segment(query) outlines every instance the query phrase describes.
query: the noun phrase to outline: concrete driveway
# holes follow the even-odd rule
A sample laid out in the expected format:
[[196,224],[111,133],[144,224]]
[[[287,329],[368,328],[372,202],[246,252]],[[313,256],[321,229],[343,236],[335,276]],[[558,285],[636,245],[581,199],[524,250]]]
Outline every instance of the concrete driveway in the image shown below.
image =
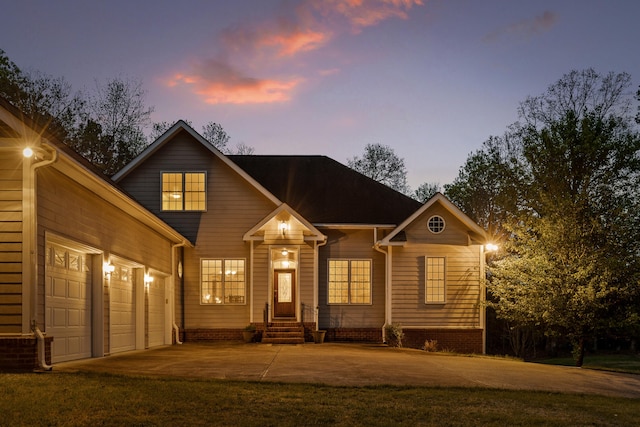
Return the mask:
[[596,394],[640,399],[640,375],[622,374],[568,367],[560,367],[485,357],[468,357],[425,352],[420,350],[391,348],[381,345],[331,343],[317,344],[287,345],[247,344],[232,342],[219,343],[188,343],[141,351],[134,351],[101,358],[55,364],[53,372],[93,371],[137,375],[283,382],[314,383],[346,386],[395,385],[475,387],[550,391],[554,392]]

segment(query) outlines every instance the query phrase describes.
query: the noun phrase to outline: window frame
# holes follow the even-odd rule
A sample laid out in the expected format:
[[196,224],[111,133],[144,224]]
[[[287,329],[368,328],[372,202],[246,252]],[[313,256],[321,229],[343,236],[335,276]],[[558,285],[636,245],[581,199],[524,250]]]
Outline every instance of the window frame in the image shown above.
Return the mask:
[[[246,258],[200,258],[200,287],[200,293],[199,300],[201,306],[241,306],[247,304],[247,263]],[[220,261],[222,269],[221,276],[221,286],[222,298],[221,302],[216,303],[213,297],[211,302],[205,302],[204,295],[205,295],[204,288],[205,283],[212,283],[213,286],[217,281],[204,281],[204,261]],[[243,295],[243,302],[225,302],[226,299],[227,283],[240,283],[240,281],[233,281],[227,282],[223,273],[226,269],[226,262],[237,262],[241,261],[243,265],[243,279],[242,283]],[[210,293],[215,295],[215,290]]]
[[[441,305],[447,303],[447,274],[446,272],[447,260],[445,256],[430,256],[426,255],[424,258],[424,289],[425,293],[424,302],[428,305]],[[442,294],[442,298],[437,300],[430,300],[430,296],[435,294],[429,290],[433,287],[434,279],[429,279],[429,260],[442,260],[442,266],[441,277],[437,277],[438,285],[437,294]]]
[[[373,260],[370,258],[329,258],[327,261],[327,292],[326,296],[327,300],[327,305],[359,306],[373,305]],[[369,301],[365,302],[352,302],[352,262],[359,262],[363,261],[368,262],[369,266],[368,285],[368,291]],[[347,284],[347,302],[331,302],[331,293],[332,289],[331,282],[331,261],[340,261],[348,263],[347,268],[348,275]]]
[[[431,216],[430,216],[427,221],[427,228],[431,233],[436,234],[441,234],[446,228],[446,223],[445,218],[440,215],[436,214]],[[438,220],[439,223],[441,223],[441,228],[439,231],[435,231],[431,228],[431,224],[432,220]]]
[[[207,212],[207,171],[203,170],[188,170],[176,171],[168,170],[166,171],[161,171],[160,176],[160,208],[161,212]],[[204,189],[202,190],[203,198],[203,209],[186,209],[185,205],[187,202],[187,194],[191,192],[187,191],[186,174],[203,174],[203,181]],[[181,178],[181,197],[180,197],[182,206],[181,209],[165,209],[164,197],[165,193],[171,193],[171,191],[165,191],[164,186],[164,177],[168,174],[180,174]],[[199,194],[201,192],[198,191],[193,193]]]

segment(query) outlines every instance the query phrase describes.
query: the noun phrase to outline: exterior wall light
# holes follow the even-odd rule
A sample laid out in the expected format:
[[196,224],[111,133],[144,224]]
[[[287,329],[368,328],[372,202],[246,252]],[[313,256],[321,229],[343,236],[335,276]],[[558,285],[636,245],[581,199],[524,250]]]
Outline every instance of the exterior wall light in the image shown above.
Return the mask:
[[27,147],[23,149],[23,156],[26,158],[31,158],[34,154],[34,152],[32,148],[31,147]]
[[147,286],[151,283],[153,282],[154,278],[150,274],[146,273],[145,272],[144,278],[144,282]]
[[285,237],[286,233],[286,232],[288,229],[288,225],[286,221],[281,221],[280,225],[280,229],[282,233],[282,236]]
[[111,273],[113,273],[115,270],[115,266],[109,262],[105,262],[103,265],[103,269],[105,276],[106,277],[110,277]]
[[499,247],[495,244],[493,243],[489,243],[485,245],[485,248],[486,252],[493,252],[497,251]]

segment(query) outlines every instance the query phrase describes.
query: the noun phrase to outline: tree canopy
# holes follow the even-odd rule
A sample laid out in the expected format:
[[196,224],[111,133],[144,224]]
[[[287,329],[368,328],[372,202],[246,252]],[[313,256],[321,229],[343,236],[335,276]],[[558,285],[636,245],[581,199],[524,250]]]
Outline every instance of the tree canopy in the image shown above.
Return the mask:
[[347,161],[349,167],[387,186],[405,194],[409,193],[409,188],[406,177],[406,168],[403,159],[397,156],[392,148],[388,146],[380,144],[367,144],[362,157],[355,156]]
[[504,251],[491,267],[491,278],[488,287],[497,315],[514,325],[539,328],[548,335],[561,335],[571,340],[577,365],[582,363],[585,340],[603,334],[637,334],[640,289],[640,201],[636,190],[640,187],[640,138],[629,113],[628,87],[631,80],[626,73],[601,75],[592,70],[567,73],[542,95],[528,98],[520,105],[520,122],[513,125],[503,137],[489,139],[480,150],[470,156],[452,185],[446,187],[446,194],[466,212],[503,240]]

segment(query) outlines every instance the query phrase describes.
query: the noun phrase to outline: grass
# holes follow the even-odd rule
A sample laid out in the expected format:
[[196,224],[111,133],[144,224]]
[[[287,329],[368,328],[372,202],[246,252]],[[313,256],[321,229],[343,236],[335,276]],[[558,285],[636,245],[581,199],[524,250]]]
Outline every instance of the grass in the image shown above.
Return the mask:
[[313,425],[366,426],[461,426],[490,425],[531,426],[637,425],[640,400],[586,395],[483,389],[378,386],[374,387],[341,387],[318,385],[138,377],[91,373],[47,373],[43,374],[0,374],[0,426],[30,425],[76,426],[93,425],[140,425],[309,426]]
[[[640,374],[640,355],[636,354],[595,354],[586,356],[583,363],[583,368],[636,374]],[[537,363],[565,366],[575,366],[575,361],[570,357],[559,358],[536,360]]]

